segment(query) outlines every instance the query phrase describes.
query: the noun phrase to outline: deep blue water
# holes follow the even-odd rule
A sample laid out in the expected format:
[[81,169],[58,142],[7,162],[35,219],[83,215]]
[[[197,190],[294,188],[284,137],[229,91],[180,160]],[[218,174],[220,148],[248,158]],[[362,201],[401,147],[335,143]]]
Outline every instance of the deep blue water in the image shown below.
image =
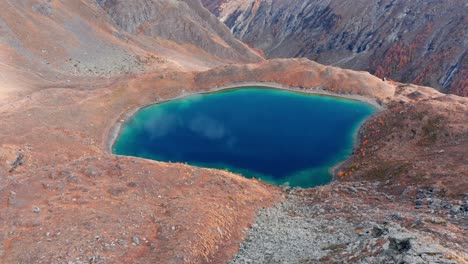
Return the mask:
[[356,101],[324,96],[310,95],[280,90],[250,87],[202,95],[198,95],[150,106],[139,111],[123,127],[113,149],[116,154],[141,157],[160,161],[183,162],[197,166],[224,169],[241,174],[246,177],[255,177],[271,183],[279,184],[288,183],[292,186],[310,187],[328,183],[331,179],[328,169],[344,160],[351,154],[357,129],[364,120],[376,111],[372,106]]

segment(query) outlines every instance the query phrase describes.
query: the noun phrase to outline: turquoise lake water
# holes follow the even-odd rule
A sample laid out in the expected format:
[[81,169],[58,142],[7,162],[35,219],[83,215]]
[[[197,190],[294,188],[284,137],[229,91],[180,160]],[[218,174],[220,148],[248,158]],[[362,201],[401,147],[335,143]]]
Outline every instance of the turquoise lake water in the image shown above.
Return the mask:
[[364,120],[376,111],[371,105],[356,101],[332,97],[306,94],[274,89],[249,87],[208,94],[196,95],[147,107],[140,110],[124,125],[113,147],[114,154],[141,157],[155,160],[187,163],[195,166],[224,169],[249,177],[255,177],[274,184],[282,184],[287,183],[291,186],[310,187],[326,184],[332,179],[328,169],[351,156],[357,130]]

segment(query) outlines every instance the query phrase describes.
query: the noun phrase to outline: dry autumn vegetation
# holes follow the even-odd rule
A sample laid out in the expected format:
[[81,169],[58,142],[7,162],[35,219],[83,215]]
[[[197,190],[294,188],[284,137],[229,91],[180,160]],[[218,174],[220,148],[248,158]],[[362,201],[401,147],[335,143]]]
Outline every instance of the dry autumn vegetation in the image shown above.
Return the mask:
[[[0,263],[227,263],[283,263],[352,262],[369,263],[467,263],[467,244],[468,178],[468,100],[464,97],[443,94],[432,88],[383,80],[368,73],[325,66],[306,59],[267,59],[235,38],[228,29],[196,1],[144,0],[3,0],[0,6]],[[380,104],[382,110],[365,123],[358,136],[360,140],[351,159],[342,166],[341,178],[328,185],[306,190],[274,186],[223,171],[114,155],[109,152],[109,144],[119,125],[140,106],[210,89],[250,82],[296,87],[301,91],[323,93],[351,97]],[[453,82],[466,84],[465,75],[455,75]],[[388,62],[398,68],[400,57]]]

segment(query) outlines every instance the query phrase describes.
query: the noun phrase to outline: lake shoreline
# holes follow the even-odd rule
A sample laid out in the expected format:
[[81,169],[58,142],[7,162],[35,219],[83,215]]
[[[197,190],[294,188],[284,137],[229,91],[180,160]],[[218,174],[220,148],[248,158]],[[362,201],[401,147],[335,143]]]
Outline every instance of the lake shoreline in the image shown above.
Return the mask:
[[[240,89],[257,88],[261,88],[277,90],[281,90],[299,93],[307,95],[312,95],[325,96],[349,100],[362,102],[370,105],[378,112],[385,110],[385,106],[381,105],[374,99],[359,95],[347,94],[340,94],[334,93],[324,90],[321,88],[305,88],[285,86],[276,83],[262,82],[243,82],[223,86],[219,86],[209,89],[202,90],[195,92],[185,92],[176,96],[155,101],[141,106],[126,112],[116,120],[115,124],[109,130],[105,145],[106,149],[110,154],[120,156],[114,153],[113,152],[114,145],[120,135],[122,127],[139,111],[143,109],[154,105],[181,99],[197,95],[201,95]],[[353,156],[353,153],[349,158],[336,164],[328,170],[332,177],[331,183],[337,178],[337,173],[350,161]],[[360,143],[359,134],[365,122],[365,120],[359,127],[354,136],[353,152]]]

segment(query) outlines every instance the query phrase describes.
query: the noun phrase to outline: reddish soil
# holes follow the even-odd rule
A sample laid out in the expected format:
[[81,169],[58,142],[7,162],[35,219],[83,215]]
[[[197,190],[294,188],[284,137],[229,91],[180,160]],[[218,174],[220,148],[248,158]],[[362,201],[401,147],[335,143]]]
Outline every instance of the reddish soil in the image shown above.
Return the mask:
[[[466,156],[466,136],[467,126],[466,117],[467,99],[454,96],[446,96],[430,88],[401,85],[383,81],[364,72],[357,72],[322,66],[308,60],[272,60],[250,65],[231,65],[199,73],[166,72],[119,78],[88,90],[81,89],[83,84],[77,83],[75,87],[41,89],[20,100],[2,105],[0,109],[1,130],[0,145],[1,202],[0,213],[2,241],[0,256],[4,263],[41,261],[45,262],[95,258],[113,263],[137,261],[141,263],[196,263],[201,262],[222,263],[233,256],[244,236],[244,229],[251,224],[258,208],[272,205],[281,199],[281,193],[277,187],[222,171],[196,168],[181,164],[163,163],[140,159],[114,156],[107,151],[108,138],[112,127],[134,109],[149,103],[232,83],[255,81],[273,82],[290,86],[300,86],[313,91],[316,87],[338,94],[357,94],[386,103],[389,107],[370,121],[365,130],[375,142],[363,141],[353,164],[377,164],[376,159],[387,159],[388,163],[403,157],[408,166],[419,166],[416,174],[427,173],[427,183],[441,184],[445,189],[451,186],[450,193],[456,195],[466,188],[466,178],[455,177],[461,173],[467,173],[462,159]],[[388,125],[400,119],[411,120],[420,112],[433,119],[444,113],[443,130],[437,130],[436,146],[420,143],[424,138],[413,139],[414,144],[395,150],[403,141],[386,139],[393,136]],[[363,155],[369,146],[385,144],[371,155]],[[24,155],[23,164],[13,169],[12,165],[20,153]],[[443,173],[446,164],[451,166],[443,175],[443,182],[430,173]],[[422,166],[429,158],[440,171]],[[350,177],[376,177],[381,175],[358,176],[367,170],[357,170]],[[413,125],[419,131],[425,123],[416,121]],[[411,109],[412,115],[393,115]],[[399,180],[406,175],[396,175],[388,181]],[[442,148],[446,151],[441,154],[433,152]],[[454,139],[459,144],[447,146]],[[445,130],[451,136],[445,140]],[[401,107],[399,101],[406,101]]]

